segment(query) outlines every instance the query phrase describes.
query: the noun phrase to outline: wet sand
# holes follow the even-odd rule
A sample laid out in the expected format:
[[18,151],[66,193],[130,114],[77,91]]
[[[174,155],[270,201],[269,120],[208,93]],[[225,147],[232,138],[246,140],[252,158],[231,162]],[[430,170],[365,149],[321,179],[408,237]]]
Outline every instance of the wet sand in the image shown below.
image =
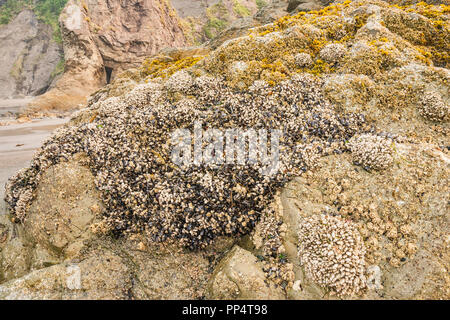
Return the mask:
[[32,97],[24,97],[26,98],[12,99],[0,99],[0,116],[3,116],[9,114],[16,114],[24,110],[28,104],[29,103],[35,98]]
[[[0,214],[6,213],[6,208],[4,200],[4,187],[9,177],[22,168],[28,166],[36,149],[39,148],[43,141],[50,135],[53,130],[68,122],[69,118],[47,118],[49,119],[35,120],[29,123],[19,124],[13,124],[5,126],[0,126]],[[3,104],[0,108],[0,112],[6,109]],[[17,106],[12,106],[8,109],[17,110]]]

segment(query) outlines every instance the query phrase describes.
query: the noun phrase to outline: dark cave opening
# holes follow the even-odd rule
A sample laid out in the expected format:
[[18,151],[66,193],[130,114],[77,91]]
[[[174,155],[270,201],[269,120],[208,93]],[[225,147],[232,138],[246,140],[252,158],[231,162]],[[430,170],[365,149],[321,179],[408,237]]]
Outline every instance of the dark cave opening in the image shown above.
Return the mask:
[[106,66],[105,67],[106,79],[106,83],[109,84],[110,84],[113,70],[114,69]]

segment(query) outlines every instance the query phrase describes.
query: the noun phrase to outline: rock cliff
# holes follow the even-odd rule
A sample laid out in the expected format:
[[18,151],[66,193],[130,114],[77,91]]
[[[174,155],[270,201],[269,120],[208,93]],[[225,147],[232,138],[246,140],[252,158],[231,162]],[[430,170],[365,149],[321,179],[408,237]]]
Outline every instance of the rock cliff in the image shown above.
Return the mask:
[[216,37],[217,35],[228,27],[236,20],[247,18],[251,18],[259,9],[268,4],[267,2],[251,0],[209,0],[205,1],[197,0],[193,1],[173,0],[171,2],[181,19],[184,31],[191,44],[199,44]]
[[51,27],[38,20],[35,13],[30,10],[23,11],[7,25],[0,25],[0,63],[1,67],[0,78],[0,98],[10,98],[18,96],[32,96],[44,93],[50,86],[57,73],[63,58],[61,45],[54,41]]
[[119,1],[90,1],[70,0],[61,14],[60,21],[64,52],[65,66],[64,74],[56,83],[54,88],[31,103],[31,110],[69,110],[86,103],[87,96],[112,80],[119,73],[131,67],[140,65],[145,58],[166,47],[176,47],[185,45],[186,41],[175,12],[167,1],[159,0]]

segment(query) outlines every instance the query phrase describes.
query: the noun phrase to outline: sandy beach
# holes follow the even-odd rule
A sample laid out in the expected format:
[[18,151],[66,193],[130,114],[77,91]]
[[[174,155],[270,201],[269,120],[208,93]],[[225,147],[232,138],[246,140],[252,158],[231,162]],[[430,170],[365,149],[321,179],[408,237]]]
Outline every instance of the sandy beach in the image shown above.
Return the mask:
[[[55,129],[67,122],[69,118],[47,118],[45,119],[39,119],[26,123],[0,126],[0,214],[4,214],[6,210],[4,200],[4,186],[9,177],[22,168],[26,167],[29,163],[35,151],[41,144],[51,133]],[[0,101],[0,115],[5,115],[5,112],[17,112],[23,106],[24,100]]]
[[25,98],[11,99],[0,99],[0,117],[4,117],[9,115],[13,115],[18,113],[24,109],[34,98],[35,97],[23,97]]

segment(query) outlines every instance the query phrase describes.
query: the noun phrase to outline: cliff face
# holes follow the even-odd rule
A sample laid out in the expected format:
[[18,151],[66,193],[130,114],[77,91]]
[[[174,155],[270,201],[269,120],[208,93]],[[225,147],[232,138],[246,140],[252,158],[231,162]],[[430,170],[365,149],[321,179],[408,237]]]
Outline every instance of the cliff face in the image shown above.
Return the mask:
[[163,0],[132,0],[124,1],[70,0],[61,14],[60,19],[61,32],[63,40],[65,63],[65,70],[64,74],[52,90],[37,98],[31,105],[32,109],[43,110],[50,110],[54,109],[63,110],[71,109],[80,104],[85,104],[87,96],[109,82],[119,73],[128,68],[140,65],[145,58],[166,47],[173,47],[184,46],[186,42],[176,14],[170,6]]
[[167,2],[163,0],[147,0],[103,1],[90,0],[82,3],[92,37],[102,57],[105,67],[112,69],[112,76],[126,69],[140,65],[145,58],[156,53],[164,47],[175,47],[184,46],[186,42],[178,21],[177,15]]
[[19,95],[36,95],[45,92],[50,85],[55,75],[55,71],[62,58],[62,47],[53,40],[51,27],[39,21],[33,11],[28,10],[24,10],[10,23],[0,27],[0,63],[2,71],[0,73],[0,98],[7,98]]
[[[1,89],[0,96],[10,97],[18,94],[27,95],[45,94],[35,99],[31,105],[31,112],[51,110],[70,110],[86,102],[86,97],[114,79],[123,71],[140,65],[146,57],[150,56],[167,47],[178,47],[196,44],[215,38],[222,33],[217,43],[235,36],[235,33],[274,19],[286,13],[288,0],[257,1],[253,0],[209,0],[205,1],[159,0],[129,0],[125,1],[69,0],[59,18],[62,44],[58,44],[53,40],[51,27],[39,21],[32,11],[26,10],[21,13],[9,24],[0,29],[0,38],[7,44],[0,49],[5,71],[0,76]],[[55,80],[55,76],[63,72],[62,76]]]
[[196,44],[204,42],[215,37],[232,23],[236,20],[243,18],[250,17],[256,13],[259,7],[267,5],[268,1],[244,0],[196,0],[192,1],[176,0],[172,0],[171,2],[182,20],[185,34],[191,43]]

